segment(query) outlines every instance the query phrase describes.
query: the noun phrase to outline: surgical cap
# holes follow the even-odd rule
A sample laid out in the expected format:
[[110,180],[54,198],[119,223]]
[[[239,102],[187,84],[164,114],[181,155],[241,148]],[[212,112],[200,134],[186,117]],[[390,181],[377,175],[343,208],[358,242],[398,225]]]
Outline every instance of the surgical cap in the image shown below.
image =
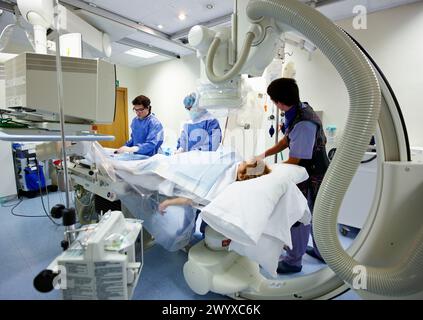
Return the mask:
[[192,93],[185,97],[183,101],[185,108],[189,108],[193,107],[193,106],[196,101],[197,96],[196,93]]

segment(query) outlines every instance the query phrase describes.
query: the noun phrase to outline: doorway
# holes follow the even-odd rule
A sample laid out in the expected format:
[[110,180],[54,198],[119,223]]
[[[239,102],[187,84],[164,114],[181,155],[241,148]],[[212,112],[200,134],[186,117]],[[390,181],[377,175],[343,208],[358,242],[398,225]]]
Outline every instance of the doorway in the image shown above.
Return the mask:
[[128,112],[127,101],[127,88],[120,87],[116,89],[116,106],[115,111],[114,122],[109,125],[105,125],[101,124],[93,125],[93,130],[96,130],[98,134],[111,135],[115,136],[115,141],[102,141],[98,142],[104,147],[111,148],[119,148],[125,144],[129,137]]

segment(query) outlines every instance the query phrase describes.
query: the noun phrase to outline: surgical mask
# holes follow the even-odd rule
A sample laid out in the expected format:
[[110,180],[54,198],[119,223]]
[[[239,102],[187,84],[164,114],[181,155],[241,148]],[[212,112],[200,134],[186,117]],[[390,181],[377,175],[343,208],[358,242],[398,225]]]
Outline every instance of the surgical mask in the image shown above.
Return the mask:
[[189,111],[189,115],[191,119],[191,120],[195,121],[197,119],[207,111],[204,110],[191,110]]

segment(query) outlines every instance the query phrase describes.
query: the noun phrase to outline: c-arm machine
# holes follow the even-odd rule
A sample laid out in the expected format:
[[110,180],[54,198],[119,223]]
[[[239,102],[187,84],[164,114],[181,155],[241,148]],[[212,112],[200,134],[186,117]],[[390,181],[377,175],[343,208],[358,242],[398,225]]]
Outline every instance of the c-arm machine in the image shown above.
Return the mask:
[[[189,286],[198,294],[204,294],[210,291],[242,299],[305,299],[332,298],[351,288],[364,298],[423,298],[423,241],[422,188],[423,165],[410,162],[410,152],[406,129],[399,105],[389,84],[376,64],[359,45],[342,30],[314,9],[294,0],[238,1],[232,30],[212,30],[199,26],[194,27],[189,33],[189,43],[195,47],[203,63],[204,89],[211,89],[200,104],[208,109],[226,102],[227,107],[233,108],[239,104],[239,81],[241,72],[258,76],[270,62],[278,46],[280,35],[288,31],[296,31],[316,45],[336,68],[346,85],[350,99],[350,112],[340,145],[324,179],[314,207],[313,230],[317,245],[328,267],[312,274],[293,279],[275,280],[266,279],[260,274],[258,266],[232,252],[212,251],[200,243],[189,250],[189,259],[184,268],[184,276]],[[376,132],[378,139],[378,176],[376,196],[366,224],[350,248],[346,252],[340,245],[337,234],[337,216],[344,195],[357,169],[372,135]],[[233,49],[246,31],[244,44],[234,56]]]
[[[213,251],[200,244],[193,247],[189,252],[189,259],[184,267],[184,276],[189,286],[199,295],[211,291],[241,299],[304,299],[331,298],[353,287],[364,298],[423,298],[423,250],[422,181],[423,170],[422,165],[411,163],[406,128],[396,99],[388,83],[376,65],[351,38],[317,11],[295,0],[275,0],[245,1],[237,0],[238,4],[232,30],[222,29],[217,32],[201,27],[194,28],[189,36],[190,44],[198,49],[198,56],[202,58],[204,65],[202,69],[205,90],[199,105],[209,109],[224,104],[232,109],[240,103],[240,73],[259,75],[270,62],[277,48],[282,32],[297,31],[307,38],[325,54],[338,71],[346,85],[350,98],[350,111],[347,124],[339,147],[322,184],[314,209],[313,224],[315,238],[320,251],[328,266],[318,272],[294,279],[277,280],[263,278],[257,265],[232,252]],[[362,158],[371,136],[376,132],[378,139],[378,175],[377,190],[373,206],[365,225],[351,247],[346,252],[340,245],[337,236],[337,215],[343,197]]]

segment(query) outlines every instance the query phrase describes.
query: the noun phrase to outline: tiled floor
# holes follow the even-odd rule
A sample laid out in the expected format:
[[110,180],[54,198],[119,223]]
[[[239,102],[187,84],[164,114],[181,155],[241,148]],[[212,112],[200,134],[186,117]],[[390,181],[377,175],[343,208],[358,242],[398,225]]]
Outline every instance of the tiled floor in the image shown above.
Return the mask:
[[[56,256],[61,253],[60,242],[63,238],[63,227],[56,226],[48,218],[26,218],[13,216],[10,211],[11,207],[0,207],[0,299],[60,299],[61,295],[59,291],[54,290],[46,295],[35,290],[32,283],[35,276],[49,265]],[[188,257],[184,251],[168,252],[156,245],[144,252],[144,267],[139,282],[135,291],[133,299],[159,300],[164,299],[174,300],[227,299],[227,297],[212,293],[203,296],[195,294],[187,285],[182,274],[182,267]],[[26,199],[13,211],[28,215],[40,215],[43,211],[40,198]],[[300,276],[317,270],[323,267],[322,263],[306,255],[304,262],[303,271],[295,276]],[[63,195],[59,193],[50,194],[50,207],[58,203],[63,203]],[[354,292],[350,291],[336,299],[360,299]],[[341,241],[346,248],[351,242],[351,238],[341,237]],[[280,276],[281,279],[287,276]]]

